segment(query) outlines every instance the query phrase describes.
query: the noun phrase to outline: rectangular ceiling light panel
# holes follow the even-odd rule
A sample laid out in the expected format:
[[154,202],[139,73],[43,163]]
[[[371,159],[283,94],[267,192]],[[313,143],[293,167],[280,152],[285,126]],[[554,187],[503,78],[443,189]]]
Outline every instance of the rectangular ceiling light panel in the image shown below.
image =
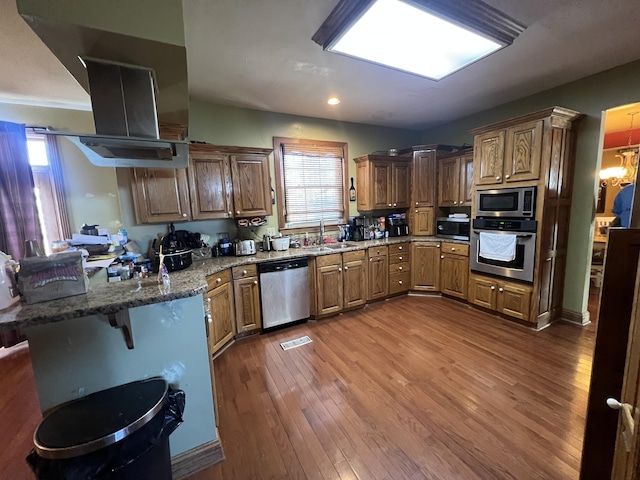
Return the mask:
[[509,43],[492,40],[475,32],[427,11],[400,0],[374,0],[345,32],[338,33],[325,49],[437,80],[442,78],[506,46]]

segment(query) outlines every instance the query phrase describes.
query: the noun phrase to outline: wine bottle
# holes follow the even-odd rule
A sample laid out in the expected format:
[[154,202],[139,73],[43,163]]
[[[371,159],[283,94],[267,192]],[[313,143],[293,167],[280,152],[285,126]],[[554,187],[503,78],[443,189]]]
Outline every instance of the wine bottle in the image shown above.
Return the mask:
[[356,190],[354,186],[354,179],[355,178],[351,177],[351,186],[349,190],[349,200],[353,202],[354,201],[356,201]]

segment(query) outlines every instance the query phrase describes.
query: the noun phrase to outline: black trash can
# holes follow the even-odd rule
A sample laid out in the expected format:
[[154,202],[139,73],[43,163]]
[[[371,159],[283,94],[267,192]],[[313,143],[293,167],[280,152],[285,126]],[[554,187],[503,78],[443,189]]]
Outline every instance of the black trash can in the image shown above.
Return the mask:
[[146,480],[171,480],[171,457],[169,447],[169,436],[182,421],[185,399],[183,391],[169,388],[166,381],[160,376],[107,389],[61,405],[47,415],[38,426],[34,435],[34,448],[26,459],[39,480]]

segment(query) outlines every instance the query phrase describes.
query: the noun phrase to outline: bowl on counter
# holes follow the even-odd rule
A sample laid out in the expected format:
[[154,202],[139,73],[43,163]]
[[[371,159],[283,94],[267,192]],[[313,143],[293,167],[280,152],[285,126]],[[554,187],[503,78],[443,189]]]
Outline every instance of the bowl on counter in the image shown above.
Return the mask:
[[287,250],[289,249],[290,243],[290,237],[288,236],[283,236],[285,237],[271,238],[271,246],[272,250],[282,251]]

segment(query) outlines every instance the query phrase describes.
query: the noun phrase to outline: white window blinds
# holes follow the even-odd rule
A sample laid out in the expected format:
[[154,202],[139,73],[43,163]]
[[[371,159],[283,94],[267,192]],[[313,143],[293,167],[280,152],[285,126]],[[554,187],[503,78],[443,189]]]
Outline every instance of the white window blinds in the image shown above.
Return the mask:
[[342,147],[308,144],[292,144],[282,143],[284,187],[285,193],[285,225],[289,228],[309,226],[315,226],[322,219],[328,224],[335,224],[344,222],[344,164],[343,151]]

